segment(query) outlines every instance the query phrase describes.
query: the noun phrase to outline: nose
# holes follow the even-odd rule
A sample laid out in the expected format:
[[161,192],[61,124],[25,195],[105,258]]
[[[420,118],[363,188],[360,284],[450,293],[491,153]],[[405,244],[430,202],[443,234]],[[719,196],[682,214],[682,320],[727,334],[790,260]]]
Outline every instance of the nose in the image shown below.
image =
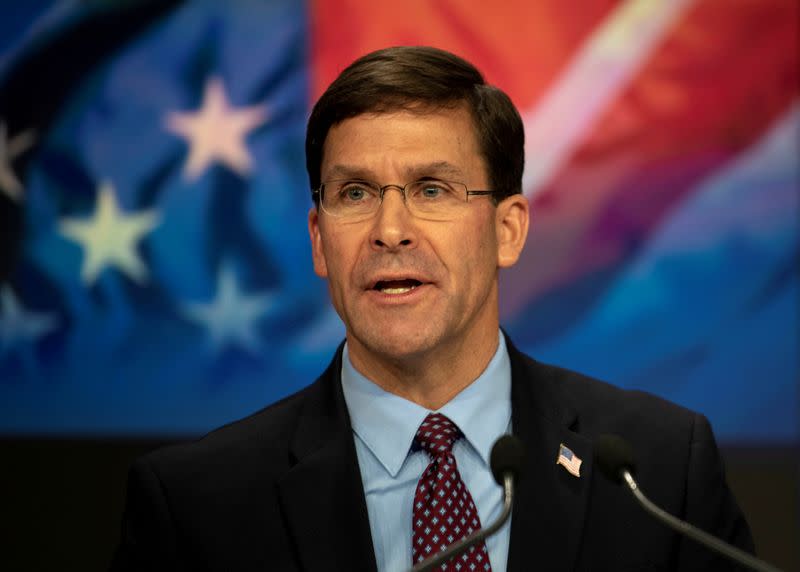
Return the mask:
[[414,247],[416,243],[416,231],[413,218],[405,203],[403,191],[399,187],[389,186],[384,189],[383,200],[375,216],[370,238],[371,245],[374,249],[384,251],[395,251],[401,249]]

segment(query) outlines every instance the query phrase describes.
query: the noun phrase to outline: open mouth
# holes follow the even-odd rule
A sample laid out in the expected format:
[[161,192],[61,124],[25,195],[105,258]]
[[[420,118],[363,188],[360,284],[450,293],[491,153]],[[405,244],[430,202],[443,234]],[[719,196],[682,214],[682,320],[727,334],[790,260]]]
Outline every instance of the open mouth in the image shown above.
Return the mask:
[[402,280],[395,280],[379,281],[373,286],[373,290],[379,291],[385,294],[389,294],[393,295],[406,293],[421,285],[420,281],[413,279],[404,279]]

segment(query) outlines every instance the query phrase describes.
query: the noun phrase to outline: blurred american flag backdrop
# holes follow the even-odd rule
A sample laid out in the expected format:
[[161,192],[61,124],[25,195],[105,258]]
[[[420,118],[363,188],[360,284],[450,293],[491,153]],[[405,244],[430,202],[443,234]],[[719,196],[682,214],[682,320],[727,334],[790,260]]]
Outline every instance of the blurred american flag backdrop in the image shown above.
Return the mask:
[[725,443],[800,443],[798,420],[798,237],[800,182],[798,171],[798,2],[794,0],[551,0],[494,2],[325,0],[65,1],[3,3],[0,30],[0,214],[3,271],[0,286],[0,433],[8,435],[193,435],[245,415],[314,381],[342,339],[344,330],[327,300],[326,286],[312,271],[305,219],[311,203],[303,156],[304,125],[313,102],[343,67],[367,51],[392,45],[427,44],[449,49],[475,63],[492,83],[508,92],[524,117],[527,144],[524,188],[532,207],[532,230],[521,263],[501,276],[501,320],[512,340],[537,359],[564,365],[620,385],[648,390],[707,414]]

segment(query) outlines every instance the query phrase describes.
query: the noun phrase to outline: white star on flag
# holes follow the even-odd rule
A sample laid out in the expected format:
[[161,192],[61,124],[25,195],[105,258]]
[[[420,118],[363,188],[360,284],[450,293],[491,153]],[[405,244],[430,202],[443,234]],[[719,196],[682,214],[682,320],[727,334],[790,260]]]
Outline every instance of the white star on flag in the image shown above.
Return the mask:
[[54,330],[58,325],[57,317],[49,313],[31,312],[24,309],[9,286],[4,286],[0,292],[0,355],[6,354],[6,350],[18,344],[31,343]]
[[189,155],[184,168],[184,176],[190,180],[196,179],[215,161],[222,163],[238,174],[243,175],[249,173],[252,167],[252,158],[246,146],[245,139],[248,133],[265,122],[268,116],[267,107],[263,105],[235,108],[230,105],[223,82],[220,78],[213,77],[206,82],[201,108],[194,112],[171,112],[166,116],[165,125],[168,130],[185,138],[190,147]]
[[148,210],[133,214],[126,214],[121,211],[117,202],[114,189],[110,182],[103,182],[99,188],[96,208],[92,216],[87,219],[64,218],[58,227],[62,235],[79,243],[85,252],[81,273],[82,282],[88,285],[94,283],[102,270],[113,266],[140,284],[148,278],[147,269],[136,251],[136,243],[159,224],[160,217],[155,210]]
[[263,317],[265,310],[272,305],[272,295],[264,293],[246,295],[241,292],[231,269],[224,267],[217,276],[217,288],[214,300],[206,304],[193,303],[184,305],[184,312],[187,317],[204,325],[209,332],[214,350],[220,352],[227,344],[236,345],[253,353],[258,352],[258,337],[255,329],[257,321]]
[[22,185],[15,175],[12,166],[12,162],[25,151],[32,147],[35,141],[35,134],[33,130],[27,130],[8,140],[7,131],[7,127],[4,122],[0,122],[0,190],[10,198],[16,202],[20,201],[24,190]]

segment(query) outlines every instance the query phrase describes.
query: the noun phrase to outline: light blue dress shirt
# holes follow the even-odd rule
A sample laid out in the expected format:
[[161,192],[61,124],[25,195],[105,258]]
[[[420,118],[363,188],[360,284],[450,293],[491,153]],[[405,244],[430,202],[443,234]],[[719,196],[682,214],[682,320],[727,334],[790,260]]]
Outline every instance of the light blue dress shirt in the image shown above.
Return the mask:
[[[380,572],[403,572],[411,567],[412,504],[418,480],[430,462],[425,451],[410,451],[418,427],[431,411],[382,389],[354,369],[345,346],[342,363],[342,386],[352,425],[356,450],[364,489],[377,566]],[[504,338],[501,331],[497,351],[482,374],[439,410],[460,428],[465,437],[456,442],[453,451],[460,473],[474,500],[483,526],[495,520],[501,514],[503,494],[501,487],[494,482],[489,465],[490,450],[498,437],[511,431],[511,368]],[[506,572],[510,535],[510,519],[487,543],[493,572]]]

